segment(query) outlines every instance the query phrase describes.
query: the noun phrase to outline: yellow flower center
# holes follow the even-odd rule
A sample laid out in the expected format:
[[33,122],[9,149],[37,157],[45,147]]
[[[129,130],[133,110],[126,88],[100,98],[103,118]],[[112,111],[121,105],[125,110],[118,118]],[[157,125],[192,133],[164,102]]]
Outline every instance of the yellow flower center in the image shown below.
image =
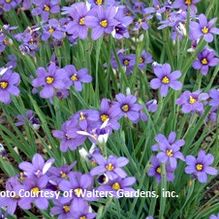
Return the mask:
[[113,189],[117,191],[121,188],[120,184],[117,182],[116,182],[112,185],[112,189]]
[[130,105],[126,104],[122,106],[122,110],[125,112],[128,112],[129,110],[129,106]]
[[44,5],[44,11],[50,12],[48,11],[50,11],[50,7],[48,5]]
[[173,155],[173,150],[171,148],[170,150],[166,150],[166,154],[168,157],[172,157]]
[[49,31],[50,35],[51,34],[55,31],[54,28],[50,27],[48,31]]
[[126,66],[128,66],[130,61],[126,59],[123,61],[123,64]]
[[48,84],[52,84],[54,81],[54,77],[49,76],[47,77],[46,78],[46,83]]
[[192,0],[185,0],[185,4],[189,6],[192,4]]
[[203,28],[202,27],[202,31],[205,35],[206,34],[210,31],[209,30],[206,26]]
[[80,116],[79,120],[81,121],[86,119],[86,117],[84,113],[82,112],[80,112]]
[[80,218],[78,219],[87,219],[87,217],[85,216],[80,216]]
[[73,74],[71,77],[72,82],[73,81],[77,81],[78,79],[77,74]]
[[66,205],[64,205],[63,208],[64,212],[66,213],[70,212],[70,206]]
[[80,17],[79,24],[83,26],[84,24],[85,26],[85,18],[83,16],[81,19]]
[[144,58],[142,57],[139,58],[139,62],[140,64],[144,63]]
[[201,164],[196,164],[196,170],[198,171],[202,171],[203,169],[203,165]]
[[160,166],[156,168],[156,172],[159,174],[161,174],[161,167]]
[[8,86],[9,85],[8,82],[5,81],[1,81],[0,84],[0,88],[2,89],[6,89]]
[[203,65],[207,65],[208,64],[208,60],[205,58],[204,57],[201,61],[201,62]]
[[196,99],[191,96],[189,98],[189,103],[192,104],[196,103],[198,101]]
[[35,187],[31,189],[31,191],[34,195],[38,195],[38,194],[40,191],[41,190],[37,187]]
[[99,117],[101,117],[101,121],[104,122],[108,119],[109,119],[109,116],[105,114],[103,114]]
[[114,169],[114,165],[111,163],[110,163],[106,165],[106,169],[109,171],[112,171]]
[[100,21],[100,25],[105,28],[108,26],[108,22],[105,18],[104,20]]
[[96,0],[96,5],[102,5],[103,4],[103,0]]
[[82,189],[81,188],[78,188],[74,189],[74,194],[78,197],[80,197],[82,194]]
[[166,76],[162,78],[162,83],[167,84],[169,84],[170,81],[168,77]]
[[67,179],[68,177],[66,173],[62,171],[60,171],[60,174],[61,178]]

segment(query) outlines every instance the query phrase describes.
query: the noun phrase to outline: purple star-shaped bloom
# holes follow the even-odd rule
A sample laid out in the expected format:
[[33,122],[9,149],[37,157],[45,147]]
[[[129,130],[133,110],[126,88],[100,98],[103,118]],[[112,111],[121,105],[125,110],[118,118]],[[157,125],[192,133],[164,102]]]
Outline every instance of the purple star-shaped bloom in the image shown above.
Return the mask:
[[85,22],[91,29],[92,27],[92,39],[95,40],[96,40],[101,37],[104,33],[109,34],[114,30],[115,25],[119,24],[118,23],[118,22],[116,19],[115,21],[116,9],[115,7],[109,7],[105,8],[101,6],[93,8],[90,12],[90,15],[85,18]]
[[119,116],[120,118],[124,116],[130,119],[134,123],[138,121],[140,115],[140,111],[143,107],[139,104],[137,103],[137,99],[135,96],[131,95],[129,95],[125,96],[124,94],[120,93],[116,95],[116,99],[117,101],[113,104],[112,109],[118,112],[119,112]]
[[14,72],[10,69],[9,69],[2,75],[0,75],[0,102],[2,102],[5,104],[9,104],[11,101],[11,95],[16,96],[18,96],[20,93],[20,89],[19,91],[18,86],[20,82],[20,78],[19,74]]
[[158,65],[154,67],[154,72],[157,77],[158,78],[152,79],[152,81],[150,83],[151,88],[154,89],[160,89],[160,93],[162,97],[163,97],[167,96],[169,87],[175,90],[180,90],[182,87],[182,83],[177,80],[178,79],[180,78],[182,72],[178,71],[171,72],[171,66],[168,64],[164,64],[162,65]]
[[65,88],[66,86],[64,82],[65,79],[66,81],[66,73],[63,69],[59,69],[56,65],[55,63],[51,63],[48,67],[47,70],[43,67],[39,67],[37,70],[37,78],[32,81],[32,84],[34,88],[38,88],[38,87],[42,88],[40,92],[40,96],[43,98],[51,98],[55,95],[55,91],[61,89]]
[[214,18],[209,21],[207,19],[205,15],[204,14],[200,14],[198,18],[199,22],[200,23],[195,22],[191,22],[190,25],[190,36],[192,40],[197,40],[201,38],[202,37],[204,37],[204,40],[209,43],[213,41],[213,35],[216,34],[218,35],[219,33],[219,29],[215,27],[215,25],[217,18]]
[[197,178],[199,182],[204,183],[208,182],[207,181],[207,174],[212,175],[217,175],[218,171],[214,168],[210,166],[212,165],[214,160],[214,156],[211,154],[205,154],[207,153],[203,150],[200,150],[197,158],[191,155],[189,155],[186,157],[186,161],[187,167],[186,166],[185,171],[187,174],[191,174]]
[[123,178],[127,176],[126,172],[120,167],[122,167],[126,166],[128,163],[129,162],[127,158],[123,157],[116,157],[111,155],[108,159],[105,159],[102,155],[98,154],[93,156],[98,166],[93,168],[90,172],[92,176],[98,175],[105,174],[109,177],[108,178],[112,180],[118,177],[119,177]]
[[205,48],[203,51],[198,54],[198,56],[197,60],[194,61],[192,66],[193,66],[194,69],[200,70],[200,71],[203,75],[207,75],[208,72],[210,67],[213,67],[218,65],[219,63],[219,58],[216,57],[216,55],[215,51],[211,49]]
[[204,105],[209,96],[208,95],[207,93],[203,93],[199,90],[194,92],[186,91],[183,93],[181,95],[176,101],[176,105],[177,104],[181,106],[182,106],[182,111],[185,113],[196,112],[200,112],[201,114],[204,110]]

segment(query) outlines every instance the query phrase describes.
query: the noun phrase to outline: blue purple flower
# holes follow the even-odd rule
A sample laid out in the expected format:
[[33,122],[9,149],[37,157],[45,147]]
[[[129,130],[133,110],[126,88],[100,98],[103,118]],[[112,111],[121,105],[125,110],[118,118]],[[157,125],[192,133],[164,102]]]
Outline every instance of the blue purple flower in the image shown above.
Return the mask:
[[153,60],[152,55],[148,52],[147,52],[144,50],[143,50],[139,58],[138,65],[139,69],[143,70],[144,68],[145,70],[146,65],[153,62]]
[[65,197],[66,200],[72,200],[72,204],[77,204],[79,200],[85,200],[83,201],[90,200],[93,198],[95,199],[95,197],[89,197],[85,194],[84,196],[84,193],[87,193],[93,186],[93,177],[89,174],[83,174],[79,172],[71,172],[69,175],[69,176],[68,180],[65,180],[65,179],[60,182],[59,187],[61,191],[73,191],[72,195],[68,197]]
[[205,15],[203,14],[202,14],[198,16],[199,23],[195,22],[191,22],[190,25],[190,35],[192,40],[197,40],[203,37],[205,41],[209,43],[213,41],[213,38],[214,34],[219,34],[219,29],[215,27],[215,24],[217,19],[215,18],[214,18],[209,21],[207,19]]
[[115,7],[111,7],[105,8],[101,6],[100,7],[96,7],[91,10],[89,16],[86,17],[85,20],[86,25],[92,28],[92,39],[95,40],[96,40],[101,37],[104,33],[109,34],[111,34],[114,29],[115,25],[119,24],[117,23],[119,22],[115,20],[116,10],[116,8]]
[[173,3],[172,7],[174,8],[178,8],[183,10],[187,10],[190,9],[191,11],[191,13],[195,14],[197,11],[197,9],[196,5],[199,1],[200,3],[200,0],[177,0]]
[[219,89],[211,89],[209,92],[210,102],[209,100],[209,105],[216,109],[219,109]]
[[[161,163],[156,156],[152,156],[150,162],[151,163],[150,167],[147,172],[148,176],[154,176],[156,178],[157,182],[160,182],[161,181],[162,173],[162,168]],[[174,179],[174,169],[170,167],[170,165],[166,164],[168,165],[165,165],[167,181],[173,181]]]
[[45,175],[50,168],[54,162],[55,160],[52,158],[45,162],[43,158],[40,154],[35,154],[32,159],[32,163],[25,161],[24,161],[19,164],[19,168],[23,171],[25,176],[30,177],[36,177],[40,178],[41,176]]
[[52,216],[58,216],[58,219],[73,218],[74,214],[73,213],[73,207],[71,201],[63,199],[58,199],[60,200],[55,200],[53,201],[54,205],[51,209],[50,213],[51,213]]
[[22,199],[23,198],[19,197],[19,193],[21,188],[21,186],[16,177],[12,177],[8,179],[6,183],[6,187],[5,187],[7,191],[12,191],[16,194],[12,197],[0,197],[0,206],[6,208],[6,212],[11,215],[13,215],[15,212],[18,206],[22,208]]
[[213,167],[210,166],[212,165],[214,160],[214,156],[211,154],[205,154],[207,153],[203,150],[200,150],[198,154],[197,158],[192,155],[188,155],[186,158],[186,162],[187,166],[185,169],[185,171],[187,174],[191,174],[198,179],[198,181],[202,183],[206,183],[207,181],[207,175],[217,175],[218,171]]
[[22,205],[22,209],[27,210],[32,208],[31,204],[35,204],[36,207],[43,210],[47,209],[49,205],[49,202],[47,198],[40,195],[43,193],[47,191],[49,192],[49,191],[46,187],[48,183],[48,178],[47,176],[43,176],[38,178],[32,177],[25,179],[22,186],[23,188],[21,194],[23,196],[25,191],[31,192],[34,195],[32,196],[23,198],[21,202],[20,201],[20,205]]
[[65,85],[64,81],[66,78],[66,73],[63,69],[59,69],[56,65],[55,63],[51,63],[48,67],[47,70],[43,67],[39,67],[37,70],[37,78],[32,81],[32,84],[34,88],[38,88],[38,87],[42,88],[40,92],[40,96],[43,98],[51,98],[55,95],[55,91],[58,90],[65,88]]
[[60,144],[60,149],[62,152],[66,152],[68,149],[72,150],[76,150],[79,145],[83,144],[83,143],[86,139],[86,137],[77,133],[78,130],[80,130],[79,127],[77,127],[75,122],[71,121],[66,121],[62,126],[61,130],[54,130],[53,132],[53,136],[57,138],[61,141]]
[[139,104],[137,103],[137,99],[135,96],[131,95],[129,95],[125,96],[124,94],[120,93],[116,95],[116,101],[113,105],[112,107],[115,111],[119,112],[119,116],[120,118],[124,116],[131,120],[134,123],[138,121],[140,115],[140,111],[143,107]]
[[149,112],[156,112],[158,108],[158,104],[156,99],[151,99],[153,100],[149,100],[146,104],[146,107]]
[[171,66],[168,64],[164,64],[162,65],[158,65],[154,67],[154,72],[157,77],[156,79],[152,79],[151,83],[150,81],[150,86],[154,89],[160,89],[160,93],[162,97],[163,97],[167,96],[169,87],[175,90],[180,90],[182,87],[182,83],[177,80],[178,79],[180,78],[182,72],[178,71],[171,72]]
[[158,134],[155,139],[157,142],[157,144],[153,145],[152,148],[153,151],[158,151],[158,153],[156,156],[161,163],[168,163],[172,169],[176,169],[177,165],[177,159],[184,160],[184,156],[183,155],[180,151],[180,149],[185,143],[185,141],[181,139],[177,140],[176,139],[176,134],[175,132],[171,132],[167,138],[163,135],[162,134]]
[[90,83],[92,81],[92,77],[88,74],[88,70],[84,68],[77,71],[74,65],[68,65],[64,67],[64,69],[66,72],[69,79],[69,85],[67,86],[74,86],[76,91],[82,91],[82,84],[85,83]]
[[181,106],[182,106],[182,112],[184,113],[197,112],[202,113],[204,110],[204,105],[209,96],[208,95],[207,93],[203,93],[199,90],[194,92],[186,91],[183,93],[181,95],[176,101],[176,105],[177,104]]
[[123,191],[121,192],[129,193],[129,197],[132,197],[132,193],[135,191],[132,187],[134,183],[135,185],[136,180],[135,177],[131,177],[121,178],[119,177],[111,181],[107,184],[99,186],[97,189],[97,191],[113,192],[112,193],[112,195],[117,198],[119,198],[118,191]]
[[33,0],[33,2],[36,7],[32,9],[32,14],[35,16],[40,15],[43,20],[46,21],[48,20],[51,14],[56,14],[60,12],[60,8],[59,3],[60,5],[60,0],[40,0],[42,1]]
[[44,25],[43,26],[43,32],[41,37],[43,41],[47,41],[50,37],[54,38],[54,39],[59,41],[63,39],[65,35],[64,33],[64,29],[61,27],[60,22],[56,19],[51,19]]
[[126,16],[125,11],[125,7],[119,7],[117,13],[116,12],[115,18],[118,22],[119,23],[115,26],[115,30],[113,34],[113,35],[116,39],[129,38],[128,26],[132,23],[133,19],[132,17],[128,16]]
[[10,69],[9,69],[2,75],[0,75],[0,102],[2,102],[5,104],[9,104],[11,101],[11,96],[18,96],[20,93],[20,89],[19,91],[18,86],[20,82],[20,77],[18,73],[14,72]]
[[76,38],[79,37],[80,39],[84,39],[87,37],[88,31],[88,27],[85,21],[86,16],[89,15],[88,10],[88,9],[85,3],[76,3],[69,9],[67,13],[70,19],[71,20],[67,23],[66,28],[67,33],[73,35],[75,39]]
[[88,1],[91,5],[91,6],[96,7],[99,6],[97,7],[102,6],[113,6],[115,2],[115,0],[88,0]]
[[59,167],[51,167],[48,172],[49,177],[50,181],[55,182],[57,184],[58,184],[64,179],[68,179],[69,177],[69,175],[74,167],[75,167],[76,163],[77,162],[74,162],[70,165],[66,165]]
[[216,215],[212,215],[208,218],[211,219],[219,219],[219,213]]
[[107,121],[108,119],[108,124],[112,129],[117,130],[119,129],[120,125],[118,122],[119,116],[118,118],[119,112],[115,110],[113,110],[112,106],[112,102],[109,100],[104,98],[101,102],[99,112],[100,122],[103,123]]
[[205,48],[203,51],[198,54],[198,58],[194,61],[192,66],[193,66],[194,69],[200,70],[200,71],[203,75],[207,75],[208,72],[210,67],[213,67],[218,65],[219,63],[219,58],[216,57],[216,55],[215,51],[211,49]]
[[79,200],[78,199],[77,204],[74,204],[73,202],[72,207],[72,212],[74,216],[74,218],[79,219],[95,219],[96,217],[96,213],[92,213],[91,211],[91,207],[85,202],[81,201],[83,200]]
[[40,122],[38,118],[37,119],[35,114],[32,110],[28,110],[24,113],[26,114],[17,115],[17,122],[14,124],[17,126],[23,126],[26,122],[30,122],[30,123],[33,127],[33,128],[37,130],[37,128],[38,130],[40,126]]
[[93,168],[90,172],[92,176],[106,174],[107,176],[110,180],[114,180],[115,178],[119,177],[123,178],[127,176],[126,172],[120,167],[122,167],[126,166],[128,163],[129,162],[127,158],[123,157],[120,157],[118,158],[114,156],[110,155],[108,159],[105,159],[102,155],[98,154],[94,156],[95,160],[98,165],[98,166]]
[[20,2],[22,0],[0,0],[0,5],[3,10],[4,11],[8,12],[9,11],[15,8],[16,8],[16,7]]

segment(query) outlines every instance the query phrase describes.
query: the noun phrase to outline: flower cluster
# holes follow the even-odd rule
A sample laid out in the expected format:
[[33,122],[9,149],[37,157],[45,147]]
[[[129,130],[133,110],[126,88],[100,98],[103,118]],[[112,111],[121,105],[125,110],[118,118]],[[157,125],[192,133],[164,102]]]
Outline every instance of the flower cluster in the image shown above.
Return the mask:
[[[82,110],[76,113],[70,117],[70,119],[63,124],[61,130],[54,130],[53,135],[61,141],[60,146],[61,151],[65,152],[69,149],[74,150],[79,146],[83,144],[88,137],[90,141],[96,144],[100,142],[100,139],[106,139],[102,136],[106,136],[106,138],[111,134],[113,130],[118,130],[120,127],[119,120],[123,117],[128,118],[131,122],[136,123],[141,120],[145,121],[147,118],[146,114],[141,110],[143,110],[143,106],[137,102],[137,98],[132,95],[125,95],[121,93],[116,95],[116,101],[111,101],[107,99],[102,99],[99,110],[92,109]],[[145,106],[149,112],[155,112],[157,109],[157,104],[155,100],[147,102]]]
[[[22,172],[19,174],[8,179],[6,183],[6,190],[15,194],[10,197],[0,197],[0,201],[1,207],[5,208],[8,214],[13,215],[15,212],[18,206],[24,210],[32,209],[32,204],[38,208],[44,210],[48,209],[50,202],[53,206],[50,211],[51,215],[58,216],[58,218],[70,217],[79,218],[95,218],[96,214],[92,212],[89,202],[102,198],[97,195],[91,196],[85,194],[94,189],[98,191],[107,192],[111,191],[113,196],[116,196],[116,192],[121,189],[129,191],[136,191],[130,187],[135,183],[135,177],[127,177],[126,173],[121,167],[127,165],[128,161],[125,157],[120,157],[118,158],[110,156],[106,161],[103,156],[99,154],[94,157],[99,166],[92,169],[90,173],[83,174],[72,170],[76,164],[74,162],[71,166],[65,165],[61,167],[55,167],[53,166],[55,159],[50,159],[45,162],[44,158],[39,154],[35,154],[32,159],[32,162],[23,162],[19,164],[19,168]],[[101,185],[99,185],[95,189],[94,181],[94,176],[98,175],[102,175],[97,177],[102,180]],[[68,197],[62,195],[66,192],[72,192]],[[29,196],[24,194],[33,194]]]
[[118,69],[120,65],[123,67],[127,75],[130,75],[134,69],[134,68],[137,63],[138,68],[143,71],[144,70],[146,69],[147,64],[149,64],[153,62],[153,60],[152,55],[144,50],[142,52],[138,60],[135,54],[130,54],[126,55],[125,52],[126,51],[119,50],[117,53],[118,58],[119,62],[118,63],[116,57],[112,56],[111,60],[111,64],[113,68],[114,69]]
[[27,54],[33,56],[34,56],[37,51],[39,50],[40,36],[41,34],[38,27],[34,26],[33,27],[29,27],[23,32],[15,35],[15,39],[22,43],[19,47],[20,50],[23,55]]
[[[218,170],[214,167],[215,157],[210,152],[215,151],[211,144],[207,147],[199,146],[201,140],[212,136],[212,143],[217,142],[218,137],[216,131],[219,112],[219,91],[216,77],[219,62],[218,53],[214,48],[219,30],[216,19],[197,13],[202,0],[157,0],[149,1],[131,0],[127,1],[105,0],[69,1],[57,0],[0,0],[0,57],[0,139],[4,141],[4,146],[0,143],[0,167],[9,174],[15,161],[11,162],[10,158],[23,159],[26,154],[32,157],[32,161],[23,161],[17,166],[20,172],[7,180],[5,190],[13,195],[5,197],[0,196],[0,219],[18,213],[17,209],[27,211],[35,208],[54,218],[62,219],[66,218],[87,219],[95,218],[101,210],[96,202],[100,200],[103,207],[109,205],[105,200],[110,192],[114,198],[120,198],[118,191],[131,193],[137,191],[133,188],[144,166],[148,176],[154,177],[159,184],[163,179],[172,182],[178,176],[180,177],[170,186],[177,187],[177,182],[184,178],[190,182],[191,177],[195,183],[208,183],[208,176],[217,176]],[[140,203],[140,208],[146,210],[145,214],[135,212],[135,205],[141,202],[135,201],[131,208],[130,217],[135,217],[135,213],[142,218],[154,211],[155,201],[144,207]],[[183,212],[188,205],[186,196],[182,211],[176,213],[173,217],[184,217]],[[150,181],[144,186],[144,175],[138,188],[152,188]],[[29,148],[21,143],[33,141],[34,148]],[[43,119],[44,112],[52,116],[48,122]],[[193,199],[193,189],[189,190],[185,188],[184,194],[189,194]],[[159,219],[170,212],[159,211]],[[179,129],[178,133],[172,131],[166,136],[159,132],[167,133],[170,129],[175,130]],[[156,143],[148,150],[148,145],[153,141],[154,135]],[[129,162],[139,164],[128,170]],[[121,139],[123,148],[116,148],[115,142],[119,144]],[[15,133],[20,135],[17,141],[12,138]],[[219,215],[211,215],[209,219],[217,219]],[[187,73],[191,70],[194,75],[189,78]],[[32,96],[27,94],[32,84]],[[104,192],[104,196],[99,197],[96,192]],[[203,130],[201,138],[197,140],[198,134]],[[128,206],[122,218],[128,215]],[[20,194],[32,194],[28,198]],[[154,215],[146,218],[152,219],[158,215]],[[7,22],[18,25],[12,27]],[[210,126],[205,133],[205,125]],[[44,148],[47,143],[50,151]],[[52,157],[46,161],[44,156]],[[184,173],[179,173],[180,168]]]
[[186,174],[191,174],[195,178],[197,178],[199,182],[203,183],[207,183],[207,174],[212,175],[217,175],[218,171],[214,168],[210,166],[213,164],[214,158],[212,154],[206,154],[205,150],[200,150],[196,159],[193,155],[184,156],[180,151],[181,147],[185,145],[185,141],[182,139],[176,140],[176,132],[171,132],[167,139],[163,134],[158,134],[155,139],[157,143],[152,146],[152,151],[157,151],[157,156],[152,156],[151,161],[151,165],[148,171],[148,176],[155,176],[159,183],[161,179],[165,174],[168,181],[174,181],[174,172],[177,167],[177,159],[179,159],[186,162],[187,166],[185,169]]
[[32,81],[32,84],[34,88],[41,88],[40,95],[43,98],[51,98],[58,94],[56,93],[59,91],[66,90],[70,88],[73,85],[77,91],[81,91],[82,89],[82,83],[87,83],[91,82],[92,78],[88,73],[88,69],[80,69],[78,72],[76,69],[73,65],[68,65],[63,68],[58,68],[55,63],[51,63],[48,67],[47,69],[40,67],[37,70],[37,78]]
[[217,89],[212,89],[207,93],[201,92],[201,90],[193,91],[195,92],[186,91],[182,93],[180,97],[176,100],[176,104],[180,105],[182,108],[182,112],[185,113],[196,113],[200,114],[204,113],[205,107],[205,106],[209,106],[211,107],[210,116],[210,120],[214,122],[216,122],[217,118],[217,113],[219,109],[219,102],[218,98],[219,92]]
[[[185,144],[185,141],[181,139],[176,139],[176,134],[175,132],[171,132],[167,138],[162,134],[158,134],[155,139],[157,143],[156,144],[152,146],[152,151],[158,151],[157,155],[152,157],[151,160],[151,166],[148,171],[148,175],[151,176],[155,176],[158,182],[161,180],[161,176],[163,171],[165,170],[167,179],[169,181],[173,181],[174,177],[174,172],[177,167],[177,159],[184,160],[184,156],[183,155],[180,151],[181,147]],[[162,168],[162,164],[164,164],[163,166]],[[164,170],[162,169],[165,168]]]

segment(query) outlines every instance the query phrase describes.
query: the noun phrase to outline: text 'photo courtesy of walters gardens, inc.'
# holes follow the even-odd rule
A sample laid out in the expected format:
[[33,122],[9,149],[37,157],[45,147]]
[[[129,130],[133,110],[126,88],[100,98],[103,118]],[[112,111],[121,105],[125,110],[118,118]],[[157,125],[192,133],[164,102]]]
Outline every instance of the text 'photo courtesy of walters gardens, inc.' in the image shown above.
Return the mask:
[[219,0],[44,0],[0,0],[0,218],[15,219],[165,219],[219,219],[219,18]]
[[110,191],[87,190],[81,190],[83,189],[77,190],[73,190],[61,192],[62,191],[48,191],[50,190],[42,191],[37,191],[33,190],[29,191],[24,191],[26,190],[22,189],[16,193],[16,191],[8,191],[10,190],[0,192],[0,197],[3,198],[13,198],[15,199],[19,197],[20,198],[37,198],[41,197],[48,198],[53,198],[58,200],[61,197],[72,198],[75,196],[83,198],[97,198],[114,197],[119,198],[123,197],[128,198],[158,198],[161,196],[165,198],[178,198],[178,196],[175,191],[165,191],[163,188],[161,194],[156,194],[156,191],[143,191],[139,190],[133,191],[125,191],[121,189],[117,190],[116,192]]

